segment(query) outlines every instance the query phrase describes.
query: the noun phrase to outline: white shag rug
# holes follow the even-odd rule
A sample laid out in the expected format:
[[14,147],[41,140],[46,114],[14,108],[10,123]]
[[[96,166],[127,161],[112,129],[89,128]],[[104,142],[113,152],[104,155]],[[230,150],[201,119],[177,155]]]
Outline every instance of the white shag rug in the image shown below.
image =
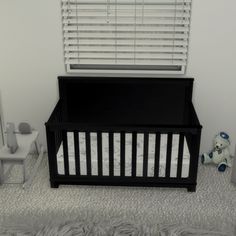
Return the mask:
[[47,225],[37,230],[37,226],[30,228],[29,226],[23,225],[6,229],[0,229],[0,235],[9,236],[14,236],[12,235],[21,236],[85,236],[185,236],[189,235],[194,236],[228,236],[230,235],[220,232],[212,231],[190,228],[192,227],[173,225],[153,225],[155,226],[140,225],[136,223],[127,222],[120,220],[116,219],[112,219],[106,222],[96,222],[91,219],[83,220],[76,219],[78,220],[68,222],[51,225]]
[[[0,232],[4,235],[92,235],[112,235],[116,236],[121,235],[129,236],[138,235],[152,235],[165,236],[169,235],[173,236],[182,235],[220,235],[235,236],[236,216],[236,186],[230,183],[231,168],[224,173],[219,173],[216,167],[199,165],[198,183],[196,193],[190,193],[185,189],[161,188],[135,187],[84,186],[61,186],[57,189],[50,189],[48,167],[46,157],[42,163],[30,189],[23,190],[21,185],[4,185],[0,186]],[[13,169],[13,174],[8,181],[12,181],[21,177],[21,169],[16,166]],[[27,163],[28,169],[30,169],[34,160],[31,158]]]

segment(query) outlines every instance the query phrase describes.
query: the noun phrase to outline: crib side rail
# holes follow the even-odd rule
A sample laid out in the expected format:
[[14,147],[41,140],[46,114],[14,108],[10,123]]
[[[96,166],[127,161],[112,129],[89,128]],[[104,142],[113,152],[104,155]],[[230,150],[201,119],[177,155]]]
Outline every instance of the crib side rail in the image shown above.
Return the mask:
[[[138,130],[130,132],[124,131],[88,131],[74,131],[59,129],[56,131],[48,127],[47,131],[49,163],[51,176],[51,182],[52,186],[57,186],[57,184],[85,184],[118,185],[168,186],[173,187],[186,187],[191,191],[195,191],[197,171],[201,129],[197,132],[194,130],[189,130],[183,129],[182,132],[172,132],[168,129],[164,132],[160,132],[157,127],[155,132],[146,128],[145,132]],[[174,135],[178,135],[178,154],[176,168],[176,175],[172,177],[172,144]],[[164,169],[165,175],[161,177],[160,172],[161,165],[160,160],[161,137],[164,133],[166,136],[166,148],[165,159],[166,161]],[[184,147],[185,139],[188,146],[190,156],[189,161],[189,175],[182,177]],[[74,164],[74,173],[70,174],[70,155],[68,145],[68,133],[72,134],[73,138]],[[153,172],[150,176],[149,169],[150,157],[149,150],[150,134],[155,138]],[[64,172],[59,174],[58,170],[57,156],[58,146],[58,142],[62,142],[63,152]],[[137,170],[138,153],[137,142],[139,133],[143,135],[142,145],[142,163],[141,170]],[[92,159],[92,143],[91,134],[96,134],[96,146],[97,160],[95,164],[97,171],[94,175],[92,167],[94,163]],[[130,172],[127,176],[126,170],[127,160],[126,146],[128,132],[132,139],[129,159],[130,163]],[[115,148],[115,134],[119,134],[119,170],[115,172]],[[107,140],[108,146],[107,155],[108,171],[104,173],[104,144],[103,135],[107,133]],[[84,158],[85,166],[81,167],[81,154],[80,133],[84,133],[84,149],[86,150]]]

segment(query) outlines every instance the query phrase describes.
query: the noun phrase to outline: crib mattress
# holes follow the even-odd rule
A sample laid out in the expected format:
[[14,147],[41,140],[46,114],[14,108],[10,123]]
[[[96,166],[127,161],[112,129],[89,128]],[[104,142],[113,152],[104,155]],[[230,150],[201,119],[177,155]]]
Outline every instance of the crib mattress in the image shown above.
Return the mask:
[[[132,133],[125,133],[125,176],[131,176],[132,156]],[[103,176],[109,176],[109,156],[108,133],[102,133],[102,156]],[[166,162],[167,142],[167,134],[161,134],[160,149],[159,172],[159,177],[165,177]],[[148,177],[154,177],[155,150],[155,134],[149,134],[148,155]],[[174,133],[172,143],[171,164],[170,173],[170,177],[177,177],[178,151],[179,135],[175,134]],[[97,135],[97,133],[90,133],[91,141],[91,175],[98,175]],[[87,175],[86,160],[86,156],[85,133],[79,131],[79,143],[80,151],[79,149],[80,159],[80,171],[81,175]],[[142,176],[143,170],[143,144],[144,134],[137,134],[137,151],[136,172],[136,176]],[[75,175],[75,164],[74,141],[73,132],[67,132],[68,147],[69,169],[69,175]],[[120,176],[120,134],[115,132],[114,137],[114,176]],[[184,137],[184,146],[183,155],[182,170],[181,177],[185,178],[189,176],[190,155],[187,143]],[[62,142],[57,154],[57,160],[58,174],[64,175],[64,168],[63,147]]]

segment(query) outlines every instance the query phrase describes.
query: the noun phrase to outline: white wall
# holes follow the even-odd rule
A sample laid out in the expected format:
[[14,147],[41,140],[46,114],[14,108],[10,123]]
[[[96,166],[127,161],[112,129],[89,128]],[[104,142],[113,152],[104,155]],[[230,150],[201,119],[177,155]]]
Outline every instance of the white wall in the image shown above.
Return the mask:
[[191,39],[190,43],[189,60],[187,75],[195,77],[194,100],[195,107],[199,115],[199,118],[203,126],[202,137],[202,151],[208,150],[212,143],[212,137],[218,132],[222,130],[227,131],[231,137],[232,143],[231,153],[233,152],[236,139],[236,59],[236,28],[235,24],[236,20],[236,16],[235,12],[236,6],[236,0],[230,0],[225,1],[217,0],[206,0],[202,1],[198,0],[193,0],[192,24]]
[[[2,93],[3,107],[5,121],[12,121],[17,123],[21,121],[28,121],[41,132],[41,141],[45,143],[44,123],[47,119],[58,98],[57,76],[65,74],[63,59],[60,0],[0,0],[0,89]],[[236,98],[236,60],[232,57],[236,55],[236,32],[235,28],[236,16],[235,12],[236,6],[236,0],[223,1],[219,0],[193,0],[193,9],[191,39],[187,75],[195,78],[194,96],[193,100],[201,122],[204,126],[202,136],[202,151],[207,151],[211,145],[213,135],[222,129],[230,133],[233,145],[236,140],[236,108],[235,104]]]
[[57,100],[58,95],[57,80],[57,76],[65,73],[63,61],[63,52],[60,7],[60,0],[19,0],[0,0],[0,89],[2,93],[3,110],[5,122],[10,121],[18,123],[21,121],[28,121],[33,126],[41,132],[41,140],[45,140],[44,124],[47,120]]

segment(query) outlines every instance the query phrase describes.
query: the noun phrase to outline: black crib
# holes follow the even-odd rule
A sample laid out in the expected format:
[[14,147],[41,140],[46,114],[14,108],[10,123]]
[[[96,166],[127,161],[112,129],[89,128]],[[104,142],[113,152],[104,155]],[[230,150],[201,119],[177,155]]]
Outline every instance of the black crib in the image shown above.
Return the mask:
[[[190,191],[196,191],[196,183],[198,167],[199,150],[202,126],[200,124],[192,102],[193,78],[134,78],[68,77],[64,76],[58,78],[59,84],[59,94],[60,98],[55,108],[46,124],[46,128],[49,166],[51,187],[56,188],[61,184],[106,185],[141,186],[178,187],[185,187]],[[155,152],[154,175],[150,178],[147,173],[148,165],[148,150],[149,134],[155,134]],[[167,134],[167,142],[165,176],[159,176],[160,142],[160,138],[162,134]],[[177,172],[175,177],[170,177],[172,145],[172,139],[174,134],[179,135],[178,150]],[[103,160],[102,145],[102,133],[108,133],[109,155],[109,174],[104,177],[102,169]],[[125,175],[125,138],[127,133],[131,134],[132,140],[131,173],[130,177]],[[75,166],[75,174],[70,174],[69,169],[67,134],[69,132],[73,132],[74,144]],[[115,177],[114,173],[114,133],[120,133],[120,175]],[[85,132],[86,154],[86,175],[81,174],[79,138],[78,132]],[[92,175],[91,170],[91,132],[97,133],[97,175]],[[137,176],[137,134],[143,134],[143,157],[142,176]],[[184,140],[187,141],[190,156],[189,165],[189,173],[188,177],[182,178],[181,173],[182,169]],[[61,144],[63,147],[64,169],[64,174],[58,174],[57,153]]]

